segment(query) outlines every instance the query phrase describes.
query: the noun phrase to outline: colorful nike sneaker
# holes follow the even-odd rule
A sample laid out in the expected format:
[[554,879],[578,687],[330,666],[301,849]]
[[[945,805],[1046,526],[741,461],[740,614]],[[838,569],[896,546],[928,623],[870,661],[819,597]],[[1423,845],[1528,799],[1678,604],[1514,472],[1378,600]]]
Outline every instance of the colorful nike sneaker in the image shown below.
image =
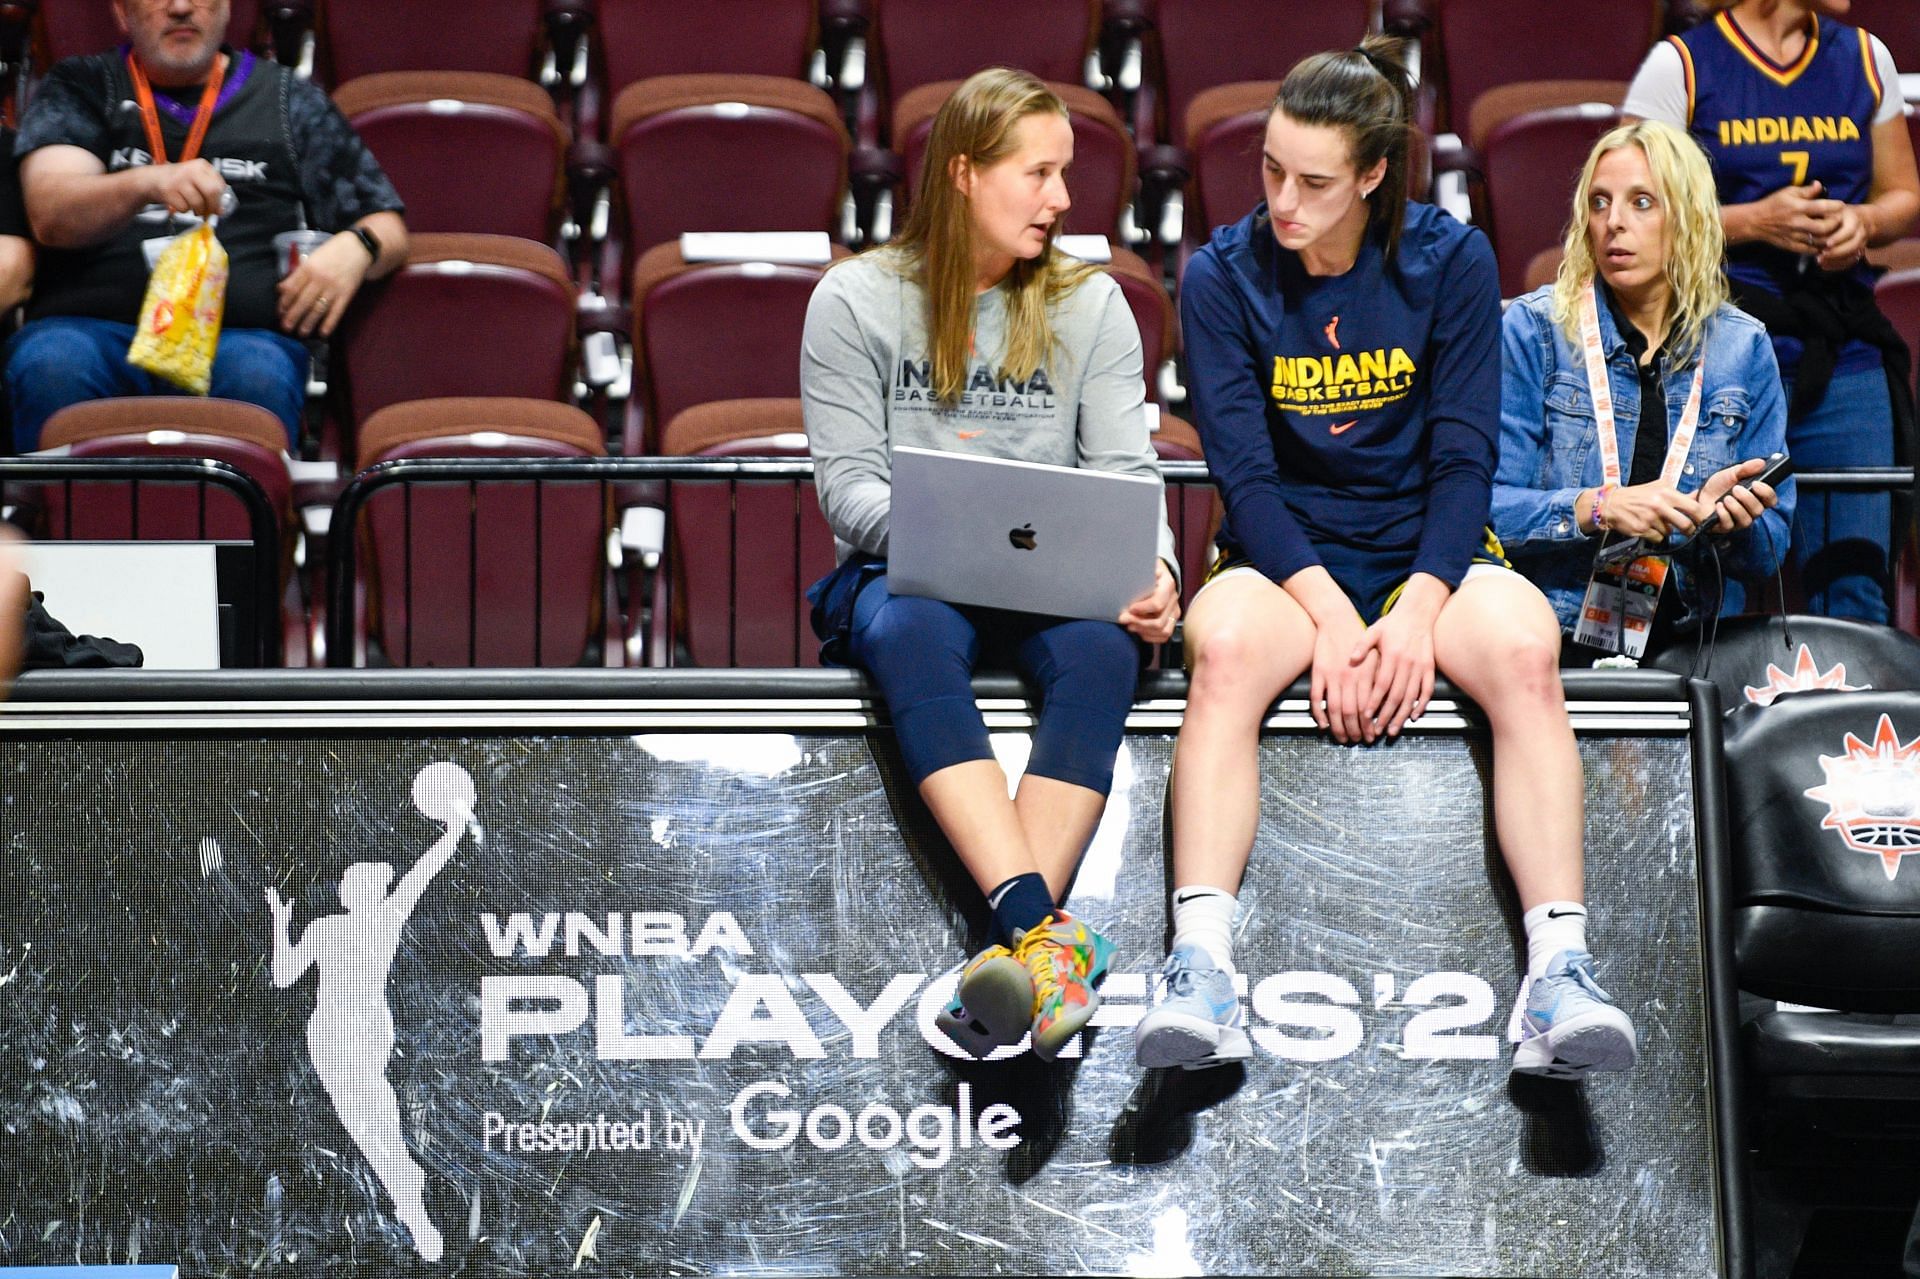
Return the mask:
[[1584,950],[1561,951],[1549,961],[1544,975],[1531,983],[1521,1021],[1521,1038],[1514,1051],[1513,1071],[1556,1078],[1579,1079],[1592,1070],[1629,1070],[1637,1059],[1637,1039],[1631,1020],[1595,982],[1592,956]]
[[1112,946],[1102,934],[1062,910],[1057,910],[1039,925],[1017,935],[1014,956],[1032,977],[1033,1002],[1030,1010],[1033,1052],[1044,1061],[1054,1061],[1074,1035],[1084,1028],[1101,1001],[1094,987],[1105,977],[1111,962]]
[[980,952],[962,968],[954,998],[935,1018],[935,1025],[973,1058],[983,1059],[1002,1046],[1016,1044],[1027,1034],[1033,1019],[1034,983],[1027,969],[1006,946],[995,944]]
[[1251,1044],[1244,1029],[1241,1008],[1231,973],[1217,965],[1203,948],[1185,945],[1174,948],[1157,977],[1160,999],[1134,1028],[1137,1063],[1146,1068],[1179,1066],[1188,1069],[1200,1069],[1244,1060],[1251,1056]]

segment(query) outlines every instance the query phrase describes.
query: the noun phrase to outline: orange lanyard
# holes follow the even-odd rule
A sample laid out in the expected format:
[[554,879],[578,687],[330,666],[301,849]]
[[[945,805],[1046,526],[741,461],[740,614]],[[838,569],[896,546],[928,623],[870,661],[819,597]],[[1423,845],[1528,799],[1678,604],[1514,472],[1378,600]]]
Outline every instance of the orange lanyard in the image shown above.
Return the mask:
[[[178,162],[185,163],[197,157],[212,117],[222,86],[228,63],[227,55],[221,53],[216,57],[193,120],[188,137]],[[150,84],[137,58],[130,54],[127,61],[148,142],[153,164],[169,163],[160,127],[158,113]]]

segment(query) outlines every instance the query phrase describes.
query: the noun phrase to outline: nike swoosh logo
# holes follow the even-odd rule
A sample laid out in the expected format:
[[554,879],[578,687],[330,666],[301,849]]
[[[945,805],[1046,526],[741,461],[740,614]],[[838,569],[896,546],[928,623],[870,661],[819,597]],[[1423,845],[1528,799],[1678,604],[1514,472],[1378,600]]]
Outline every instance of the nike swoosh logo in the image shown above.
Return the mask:
[[976,430],[972,431],[958,431],[957,436],[962,441],[969,441],[978,437],[984,434],[984,430]]
[[1221,895],[1217,893],[1201,891],[1175,895],[1175,904],[1184,904],[1192,900]]
[[1345,423],[1337,424],[1331,424],[1329,428],[1331,434],[1337,436],[1343,433],[1357,424],[1358,419],[1353,419]]
[[1585,917],[1587,913],[1583,910],[1558,911],[1550,910],[1547,918],[1554,919],[1565,917]]
[[1015,885],[1009,882],[987,899],[991,910],[997,910],[1002,901],[1012,890]]

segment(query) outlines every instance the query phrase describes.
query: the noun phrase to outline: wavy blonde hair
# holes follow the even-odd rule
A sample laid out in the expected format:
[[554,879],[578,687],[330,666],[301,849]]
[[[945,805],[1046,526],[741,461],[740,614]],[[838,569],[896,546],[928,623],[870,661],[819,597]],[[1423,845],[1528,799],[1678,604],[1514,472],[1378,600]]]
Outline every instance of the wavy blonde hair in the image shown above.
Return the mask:
[[[985,169],[1009,157],[1015,149],[1017,124],[1029,116],[1050,112],[1069,119],[1065,102],[1031,74],[1006,68],[989,68],[968,78],[947,100],[935,115],[923,161],[916,200],[899,235],[880,251],[896,257],[901,270],[920,284],[926,298],[933,395],[949,406],[965,391],[972,348],[976,299],[975,234],[969,199],[956,185],[955,161],[963,156],[974,169]],[[1057,218],[1049,229],[1046,248],[1034,259],[1017,259],[1000,286],[1006,293],[1006,342],[1000,374],[1023,383],[1050,357],[1057,345],[1047,310],[1100,269],[1068,256],[1054,245],[1063,223]]]
[[1666,276],[1671,289],[1668,345],[1678,363],[1687,364],[1699,350],[1708,320],[1729,297],[1724,270],[1725,241],[1713,176],[1705,153],[1687,133],[1659,121],[1642,120],[1613,129],[1597,141],[1581,172],[1563,244],[1563,258],[1554,284],[1552,318],[1574,345],[1579,345],[1579,299],[1597,273],[1588,227],[1588,207],[1598,163],[1608,153],[1631,145],[1639,148],[1645,156],[1655,194],[1666,215]]

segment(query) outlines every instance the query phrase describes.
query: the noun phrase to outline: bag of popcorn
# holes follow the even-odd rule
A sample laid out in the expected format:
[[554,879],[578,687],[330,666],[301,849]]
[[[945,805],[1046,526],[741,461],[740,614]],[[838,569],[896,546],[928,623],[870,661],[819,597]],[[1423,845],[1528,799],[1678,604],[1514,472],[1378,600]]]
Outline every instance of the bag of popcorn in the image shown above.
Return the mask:
[[161,253],[152,274],[128,356],[128,363],[166,380],[195,395],[209,394],[211,369],[222,323],[229,266],[228,254],[215,235],[216,217],[176,237]]

